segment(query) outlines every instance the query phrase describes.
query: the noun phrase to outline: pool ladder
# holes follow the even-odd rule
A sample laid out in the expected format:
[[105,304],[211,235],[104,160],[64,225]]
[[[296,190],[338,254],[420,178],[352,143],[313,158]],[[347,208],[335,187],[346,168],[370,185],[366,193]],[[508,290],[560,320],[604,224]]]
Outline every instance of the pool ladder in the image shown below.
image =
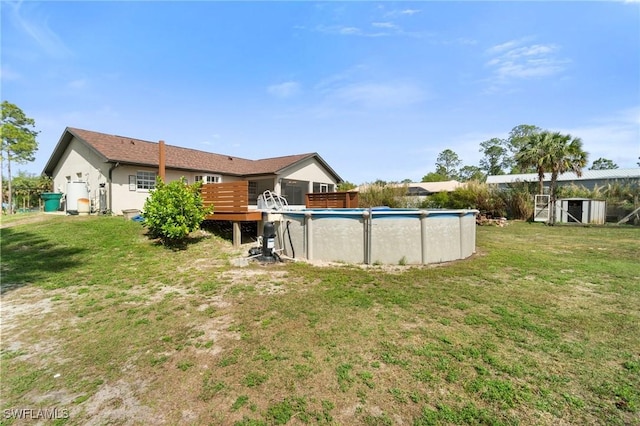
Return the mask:
[[[287,200],[283,197],[269,190],[265,190],[259,198],[258,203],[258,208],[263,208],[269,210],[274,210],[278,211],[283,210],[288,206]],[[260,197],[265,205],[260,207]]]

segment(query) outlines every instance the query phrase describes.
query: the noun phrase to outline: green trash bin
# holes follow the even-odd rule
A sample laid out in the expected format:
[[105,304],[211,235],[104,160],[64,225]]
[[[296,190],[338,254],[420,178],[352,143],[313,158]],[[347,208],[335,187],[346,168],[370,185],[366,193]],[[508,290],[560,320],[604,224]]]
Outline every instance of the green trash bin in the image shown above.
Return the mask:
[[44,212],[54,212],[59,210],[60,206],[60,201],[63,195],[62,193],[53,193],[47,192],[41,194],[41,197],[44,201]]

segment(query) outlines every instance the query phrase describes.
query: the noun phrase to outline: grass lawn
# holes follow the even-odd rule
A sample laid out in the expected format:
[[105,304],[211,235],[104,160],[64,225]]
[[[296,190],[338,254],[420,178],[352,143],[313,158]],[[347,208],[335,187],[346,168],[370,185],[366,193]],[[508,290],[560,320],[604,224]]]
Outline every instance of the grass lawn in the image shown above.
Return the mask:
[[235,425],[328,424],[342,425],[529,424],[549,425],[566,424],[640,425],[640,228],[546,226],[515,222],[504,228],[478,227],[478,253],[470,259],[436,266],[418,267],[314,266],[302,263],[232,267],[229,260],[246,254],[232,249],[230,242],[205,233],[196,233],[184,250],[169,250],[147,239],[140,224],[120,218],[51,216],[1,229],[2,278],[1,407],[0,424],[23,424],[20,415],[58,417],[46,424],[154,424]]

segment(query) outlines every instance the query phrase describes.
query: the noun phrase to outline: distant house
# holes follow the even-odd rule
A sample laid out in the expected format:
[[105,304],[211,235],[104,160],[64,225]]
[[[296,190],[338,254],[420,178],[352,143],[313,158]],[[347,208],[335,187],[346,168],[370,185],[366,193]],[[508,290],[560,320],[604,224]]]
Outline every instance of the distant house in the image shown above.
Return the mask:
[[[636,184],[640,184],[640,168],[629,168],[625,169],[599,170],[583,170],[580,178],[574,172],[569,172],[559,175],[557,181],[558,186],[574,184],[592,190],[596,187],[603,187],[609,184],[618,183],[625,184],[629,183]],[[539,181],[537,173],[527,174],[493,175],[487,177],[486,183],[498,185],[500,187],[505,187],[509,184],[519,182],[529,182],[536,183]],[[546,173],[544,177],[544,186],[548,188],[551,180],[551,173]]]
[[465,184],[454,180],[448,180],[450,181],[434,182],[430,182],[408,183],[408,195],[417,196],[425,196],[430,195],[435,193],[446,192],[452,192]]
[[[449,181],[435,182],[419,182],[399,183],[389,184],[395,187],[407,187],[407,195],[412,196],[417,196],[422,197],[436,193],[443,192],[451,192],[465,184],[454,180]],[[353,189],[356,191],[362,191],[372,184],[366,184]]]
[[[168,145],[161,142],[151,142],[129,137],[112,135],[74,128],[66,128],[45,167],[42,174],[52,177],[55,191],[65,193],[70,183],[79,181],[88,183],[90,200],[93,211],[109,211],[121,215],[123,210],[134,209],[142,210],[149,191],[155,187],[156,177],[164,162],[165,182],[185,177],[189,183],[203,181],[207,183],[248,181],[250,203],[257,203],[258,196],[268,190],[285,197],[290,205],[304,205],[306,192],[333,192],[342,179],[317,153],[309,153],[254,160]],[[160,151],[163,146],[163,158],[161,162]]]

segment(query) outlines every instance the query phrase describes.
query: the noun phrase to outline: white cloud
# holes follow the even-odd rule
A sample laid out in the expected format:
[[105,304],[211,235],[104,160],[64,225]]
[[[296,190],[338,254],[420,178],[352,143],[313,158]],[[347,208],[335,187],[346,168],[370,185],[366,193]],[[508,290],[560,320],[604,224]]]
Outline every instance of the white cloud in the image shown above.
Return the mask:
[[429,97],[427,91],[418,83],[409,79],[397,78],[389,79],[375,75],[375,70],[364,64],[357,64],[349,68],[326,77],[318,82],[313,88],[316,93],[323,101],[321,107],[316,111],[322,111],[322,115],[326,115],[336,111],[344,112],[346,107],[351,112],[355,112],[353,108],[377,109],[398,108],[418,104]]
[[[351,36],[370,37],[380,37],[392,35],[397,33],[397,29],[388,27],[375,27],[378,28],[382,28],[382,30],[374,31],[366,31],[359,27],[338,25],[332,26],[321,26],[316,26],[315,31],[326,34],[335,35]],[[392,31],[384,31],[386,30],[394,30]]]
[[0,78],[5,81],[14,81],[22,79],[22,75],[5,66],[1,66],[0,69]]
[[389,22],[373,22],[371,25],[374,27],[379,28],[396,29],[397,27],[398,26],[393,23]]
[[395,10],[391,10],[384,13],[384,16],[389,17],[410,16],[423,12],[421,10],[417,9],[393,9]]
[[565,70],[567,64],[571,62],[567,59],[558,57],[559,46],[552,44],[541,44],[523,45],[528,39],[519,39],[510,41],[488,48],[487,53],[493,57],[484,64],[492,70],[494,75],[500,82],[504,82],[514,79],[525,79],[546,77],[559,74]]
[[301,90],[301,87],[299,83],[294,81],[288,81],[282,83],[271,85],[267,88],[267,92],[272,95],[279,98],[290,98],[295,96],[299,94]]
[[49,55],[55,57],[66,57],[72,54],[71,51],[57,34],[49,26],[48,17],[37,14],[35,9],[38,4],[29,4],[23,8],[23,1],[8,3],[11,7],[11,18],[14,25],[20,30],[27,34],[30,38],[36,42],[39,47]]
[[83,89],[88,86],[88,82],[86,79],[82,78],[80,79],[72,80],[67,84],[68,88],[73,89]]
[[519,45],[523,42],[523,38],[518,40],[513,40],[494,46],[493,46],[486,51],[490,54],[499,54],[505,51],[511,50],[512,49]]
[[382,83],[354,83],[335,88],[329,93],[329,98],[348,104],[353,104],[367,108],[394,108],[412,105],[423,101],[426,97],[424,92],[418,85],[402,82],[384,82]]

